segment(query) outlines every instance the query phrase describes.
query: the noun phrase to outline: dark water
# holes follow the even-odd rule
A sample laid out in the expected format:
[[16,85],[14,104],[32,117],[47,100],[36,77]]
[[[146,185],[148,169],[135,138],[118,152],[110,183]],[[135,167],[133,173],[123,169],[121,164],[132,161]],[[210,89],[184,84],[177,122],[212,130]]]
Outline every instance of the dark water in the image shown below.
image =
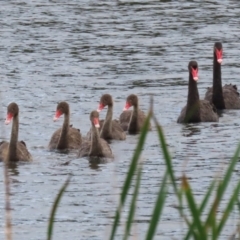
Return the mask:
[[[185,126],[176,123],[179,112],[186,102],[188,73],[186,68],[190,59],[198,60],[200,78],[198,86],[202,98],[212,79],[212,55],[214,41],[223,41],[224,57],[222,73],[224,83],[239,84],[240,67],[239,58],[240,6],[239,1],[146,1],[32,1],[2,1],[0,12],[0,46],[1,106],[0,112],[1,128],[1,138],[9,139],[11,127],[2,125],[8,103],[15,101],[20,105],[20,138],[25,140],[34,158],[34,163],[21,165],[10,171],[12,181],[11,190],[14,239],[45,239],[49,214],[55,195],[69,174],[73,175],[70,185],[58,209],[54,231],[54,239],[107,239],[112,223],[112,217],[118,203],[120,191],[138,136],[128,136],[125,142],[113,142],[111,146],[116,157],[114,163],[90,165],[86,159],[77,159],[74,153],[67,155],[49,152],[45,149],[53,131],[62,125],[62,119],[54,124],[52,120],[58,101],[67,100],[71,107],[71,122],[85,134],[90,126],[88,113],[97,108],[100,97],[103,93],[113,94],[115,101],[114,116],[119,117],[128,94],[133,93],[139,95],[141,108],[147,112],[149,104],[149,94],[154,94],[154,109],[158,119],[163,127],[172,156],[177,178],[184,172],[189,176],[192,188],[200,202],[211,180],[222,175],[239,141],[239,123],[240,111],[225,111],[218,124],[207,123]],[[154,130],[149,134],[142,158],[144,163],[143,176],[132,235],[132,239],[144,239],[150,217],[165,168],[164,160],[158,147],[156,131]],[[181,239],[185,231],[183,222],[174,206],[177,200],[170,192],[161,221],[158,227],[156,239]],[[226,239],[235,231],[239,218],[236,208],[224,230],[222,239]],[[1,180],[1,239],[4,239],[4,187],[2,176]],[[231,192],[239,178],[239,165],[223,202],[226,204]],[[122,225],[117,234],[122,236],[124,222],[128,212],[124,209]],[[74,159],[69,165],[62,167],[61,163]],[[102,111],[101,118],[105,116],[106,111]]]

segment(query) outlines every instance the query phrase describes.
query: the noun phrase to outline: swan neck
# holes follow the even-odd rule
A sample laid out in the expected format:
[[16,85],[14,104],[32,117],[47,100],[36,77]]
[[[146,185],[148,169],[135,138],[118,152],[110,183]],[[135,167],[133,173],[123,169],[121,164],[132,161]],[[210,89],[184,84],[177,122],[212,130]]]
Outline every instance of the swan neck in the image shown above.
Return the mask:
[[221,70],[221,64],[218,63],[217,60],[216,54],[214,52],[213,69],[213,90],[212,101],[216,108],[221,109],[225,109],[225,105],[223,95],[222,87]]
[[187,106],[185,118],[185,122],[200,122],[200,104],[198,88],[197,87],[197,83],[193,78],[191,73],[189,73],[189,78],[188,95]]
[[17,147],[18,137],[19,123],[19,119],[18,115],[17,115],[13,117],[13,121],[12,125],[11,136],[9,145],[8,154],[8,161],[17,161]]
[[101,155],[102,149],[100,143],[100,137],[98,129],[97,129],[93,123],[92,124],[91,132],[92,131],[91,137],[91,141],[90,156],[97,156]]
[[138,118],[139,112],[138,104],[137,104],[133,106],[133,109],[129,124],[128,132],[131,134],[131,133],[134,134],[138,132],[139,132],[140,129],[139,126]]
[[100,136],[103,138],[111,138],[112,130],[112,126],[113,110],[113,106],[111,105],[112,106],[108,106],[108,108],[105,120],[101,131]]
[[68,147],[68,135],[70,119],[70,113],[65,113],[64,116],[64,122],[63,122],[61,134],[59,139],[58,146],[57,148],[61,150],[69,148]]

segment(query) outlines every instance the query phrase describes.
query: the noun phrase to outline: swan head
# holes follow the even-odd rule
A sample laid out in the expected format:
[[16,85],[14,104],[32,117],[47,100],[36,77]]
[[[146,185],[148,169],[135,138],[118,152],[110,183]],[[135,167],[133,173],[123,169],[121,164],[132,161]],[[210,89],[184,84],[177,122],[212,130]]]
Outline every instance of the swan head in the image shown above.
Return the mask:
[[216,57],[218,63],[221,64],[222,64],[223,58],[223,52],[222,43],[220,42],[216,42],[214,45],[214,53]]
[[58,103],[55,114],[53,120],[53,121],[57,121],[62,114],[69,114],[69,106],[67,102],[62,102]]
[[5,122],[5,124],[9,124],[12,120],[13,118],[17,116],[19,112],[19,108],[17,104],[14,102],[13,102],[9,104],[7,110],[7,114]]
[[128,110],[131,106],[136,106],[134,107],[138,106],[138,99],[137,95],[133,94],[132,94],[128,96],[126,102],[125,106],[123,110],[124,111]]
[[188,67],[190,74],[191,74],[194,81],[198,81],[198,63],[195,61],[190,61]]
[[111,95],[109,94],[105,94],[101,97],[97,111],[99,112],[106,106],[113,106],[113,100]]
[[90,115],[90,120],[92,123],[96,128],[100,128],[99,119],[99,115],[98,111],[92,111]]

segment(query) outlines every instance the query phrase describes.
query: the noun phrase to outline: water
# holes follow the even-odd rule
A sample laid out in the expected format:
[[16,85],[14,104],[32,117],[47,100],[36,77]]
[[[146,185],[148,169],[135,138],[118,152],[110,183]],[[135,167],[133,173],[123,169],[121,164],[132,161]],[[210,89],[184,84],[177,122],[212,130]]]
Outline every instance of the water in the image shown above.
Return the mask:
[[[92,165],[85,159],[77,159],[75,153],[67,155],[50,152],[46,149],[51,135],[62,123],[62,119],[55,123],[52,120],[58,101],[67,100],[71,107],[71,123],[81,129],[82,134],[86,134],[90,127],[89,113],[97,107],[101,94],[111,93],[115,100],[114,115],[117,119],[124,106],[126,97],[131,93],[139,95],[141,108],[146,112],[149,106],[149,94],[154,95],[154,111],[164,130],[172,156],[177,178],[184,172],[188,176],[193,190],[200,202],[211,180],[222,175],[239,141],[239,123],[240,111],[226,110],[218,124],[204,123],[187,126],[175,123],[181,109],[186,104],[188,75],[187,68],[190,59],[198,60],[200,77],[198,86],[201,97],[205,94],[206,88],[212,84],[212,55],[214,41],[222,41],[224,49],[224,60],[222,68],[223,83],[231,83],[239,85],[239,42],[240,10],[239,1],[179,1],[66,1],[2,1],[0,13],[0,46],[1,100],[0,119],[1,123],[0,139],[9,139],[11,126],[3,126],[7,104],[15,100],[20,106],[20,139],[24,139],[35,161],[31,164],[21,164],[15,169],[9,170],[12,182],[11,189],[11,197],[14,239],[45,239],[49,214],[55,196],[69,174],[72,175],[71,183],[61,202],[57,215],[54,230],[54,239],[107,239],[111,227],[113,215],[119,200],[119,195],[138,136],[128,136],[126,141],[112,143],[111,147],[115,155],[115,162],[106,164]],[[134,226],[131,233],[133,239],[144,239],[156,197],[165,169],[165,165],[157,143],[156,129],[149,134],[142,158],[144,162],[143,175]],[[183,222],[175,208],[176,202],[174,195],[170,193],[155,238],[168,239],[173,238],[180,239],[185,231]],[[238,212],[234,211],[221,239],[227,239],[235,230],[238,223]],[[4,187],[2,176],[1,181],[1,239],[4,239]],[[231,185],[224,199],[225,204],[239,177],[238,165]],[[121,225],[118,234],[120,240],[124,229]],[[67,166],[61,163],[72,160]],[[101,113],[101,118],[105,116],[106,110]],[[123,215],[127,217],[127,207]]]

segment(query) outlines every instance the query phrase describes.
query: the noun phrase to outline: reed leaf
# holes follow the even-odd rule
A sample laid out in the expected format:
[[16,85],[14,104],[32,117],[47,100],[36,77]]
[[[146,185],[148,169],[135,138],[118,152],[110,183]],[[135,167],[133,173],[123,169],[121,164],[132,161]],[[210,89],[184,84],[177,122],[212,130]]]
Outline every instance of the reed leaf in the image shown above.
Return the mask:
[[141,131],[138,143],[133,156],[127,175],[123,186],[122,191],[120,198],[120,202],[115,214],[114,221],[109,240],[113,240],[116,232],[119,221],[121,215],[121,211],[122,207],[124,204],[130,187],[132,179],[136,170],[141,153],[145,142],[148,131],[148,126],[149,128],[150,121],[152,114],[152,113],[150,110],[149,112],[142,128]]
[[176,194],[178,195],[178,191],[176,181],[175,182],[174,170],[173,170],[171,157],[167,147],[167,143],[166,143],[164,135],[162,129],[155,116],[154,114],[153,117],[157,130],[159,139],[159,140],[165,161],[170,178]]
[[49,221],[47,235],[47,239],[50,240],[52,239],[53,229],[54,222],[55,218],[56,211],[61,198],[62,198],[63,194],[65,191],[70,181],[70,178],[72,177],[68,177],[66,181],[62,187],[61,188],[54,202],[53,206],[51,210],[51,213]]
[[[176,195],[178,199],[179,205],[178,209],[181,216],[182,217],[184,217],[183,211],[183,207],[181,193],[178,189],[174,174],[174,170],[172,164],[172,160],[169,152],[168,149],[162,129],[156,118],[154,114],[153,113],[153,118],[157,129],[160,145],[163,152],[163,154],[167,169],[169,175]],[[190,227],[190,222],[189,225]]]
[[124,240],[128,240],[127,239],[129,235],[133,219],[135,211],[137,199],[139,189],[140,185],[142,171],[142,167],[140,166],[138,170],[137,176],[136,183],[132,199],[129,213],[127,222],[126,229],[125,233]]
[[[204,210],[209,199],[209,197],[210,197],[215,185],[215,181],[213,181],[208,189],[208,190],[200,206],[199,210],[199,214],[201,217],[201,215]],[[194,217],[192,224],[189,227],[188,233],[187,234],[185,238],[183,239],[188,240],[190,238],[193,233],[193,229],[194,230],[196,226],[196,222]],[[196,239],[196,236],[195,237]]]
[[238,197],[237,201],[237,205],[236,203],[238,211],[240,214],[240,202]]
[[4,165],[4,175],[5,193],[5,228],[5,234],[6,240],[12,240],[12,225],[11,218],[12,220],[11,212],[10,195],[10,179],[8,171],[9,162],[5,162]]
[[233,208],[237,200],[239,194],[240,188],[240,182],[239,182],[232,195],[226,208],[223,212],[223,215],[221,219],[217,228],[217,232],[218,236],[219,236],[229,216],[232,211]]
[[164,175],[163,181],[162,181],[158,195],[157,200],[155,204],[155,208],[154,208],[148,229],[148,231],[145,239],[148,240],[150,240],[154,237],[158,222],[160,218],[164,205],[166,199],[167,185],[168,172],[166,170],[166,172]]
[[206,236],[205,230],[201,222],[200,215],[197,206],[196,202],[195,202],[193,194],[187,179],[185,175],[184,175],[182,179],[182,186],[184,193],[185,191],[186,200],[187,198],[188,207],[191,212],[192,216],[193,217],[196,228],[194,229],[198,230],[197,234],[199,237],[199,239],[207,239],[207,234]]
[[200,206],[199,211],[201,213],[203,212],[206,206],[210,196],[211,196],[211,194],[213,191],[215,185],[215,181],[212,181],[212,182],[209,188],[208,189],[208,190]]
[[230,179],[232,175],[232,173],[238,161],[240,150],[240,144],[239,144],[234,155],[231,160],[230,164],[222,181],[220,182],[216,192],[216,196],[213,204],[210,210],[207,218],[205,224],[205,228],[211,227],[213,232],[212,231],[212,236],[215,236],[216,226],[216,217],[215,215],[218,208],[219,204],[221,201],[224,193],[230,181]]

